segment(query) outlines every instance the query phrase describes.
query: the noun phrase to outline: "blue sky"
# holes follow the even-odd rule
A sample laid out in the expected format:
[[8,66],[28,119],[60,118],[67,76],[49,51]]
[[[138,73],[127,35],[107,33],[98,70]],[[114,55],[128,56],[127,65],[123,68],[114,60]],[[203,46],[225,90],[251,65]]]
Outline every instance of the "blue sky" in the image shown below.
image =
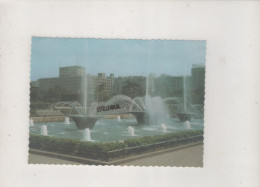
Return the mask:
[[117,78],[117,76],[140,75],[146,76],[147,72],[154,73],[159,76],[160,74],[177,75],[189,75],[192,64],[205,63],[206,47],[206,41],[195,41],[173,40],[132,40],[110,39],[82,39],[62,38],[45,38],[33,37],[32,39],[31,80],[36,80],[40,78],[58,77],[59,67],[78,65],[85,67],[87,73],[95,75],[100,72],[103,72],[107,74],[114,73]]

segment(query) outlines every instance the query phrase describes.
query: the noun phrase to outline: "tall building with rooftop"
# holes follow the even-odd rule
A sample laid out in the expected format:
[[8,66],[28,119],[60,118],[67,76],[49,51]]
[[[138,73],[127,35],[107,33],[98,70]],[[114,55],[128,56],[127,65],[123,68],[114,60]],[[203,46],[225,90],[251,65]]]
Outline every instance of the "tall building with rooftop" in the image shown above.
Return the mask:
[[59,70],[59,77],[62,78],[75,77],[84,76],[85,74],[85,68],[80,66],[71,66],[67,67],[60,67]]
[[80,66],[70,66],[68,67],[60,67],[59,70],[59,77],[48,78],[44,78],[38,79],[39,85],[42,90],[47,91],[51,88],[53,88],[57,86],[64,88],[68,93],[77,93],[82,87],[82,81],[85,74],[85,68]]

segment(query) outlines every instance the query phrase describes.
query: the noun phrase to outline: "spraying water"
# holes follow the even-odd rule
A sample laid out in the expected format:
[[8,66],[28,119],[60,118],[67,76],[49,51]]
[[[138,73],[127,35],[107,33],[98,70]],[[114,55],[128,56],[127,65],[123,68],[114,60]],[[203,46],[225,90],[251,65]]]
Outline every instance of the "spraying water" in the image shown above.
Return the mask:
[[150,122],[160,123],[162,121],[166,118],[166,115],[164,114],[168,113],[163,101],[161,97],[157,96],[156,97],[152,97],[148,95],[146,95],[145,98],[145,108],[148,114]]
[[163,122],[161,125],[162,132],[166,132],[167,130],[167,128],[165,124]]
[[186,76],[184,76],[183,79],[183,93],[184,107],[184,112],[186,112],[187,108],[187,98],[186,91],[187,93],[186,86]]
[[67,125],[69,125],[70,124],[69,117],[65,117],[65,119],[64,123]]
[[145,111],[146,109],[149,119],[149,121],[152,122],[158,123],[162,122],[165,118],[166,117],[165,114],[168,114],[167,108],[166,108],[164,103],[161,97],[157,96],[155,97],[151,97],[149,94],[149,85],[153,85],[153,80],[151,77],[150,80],[147,72],[146,83],[146,93],[144,101],[145,107]]
[[46,136],[48,136],[48,132],[46,124],[45,126],[44,124],[41,128],[41,135]]
[[34,126],[34,123],[32,119],[30,119],[29,124],[30,126]]
[[120,115],[117,116],[117,121],[121,121]]
[[83,84],[84,82],[84,89],[83,94],[84,92],[83,96],[84,104],[84,114],[87,114],[87,77],[85,73]]
[[129,136],[135,136],[134,129],[133,127],[129,126],[128,128],[128,132]]
[[189,121],[187,121],[185,122],[187,129],[190,129],[191,127],[191,125]]
[[89,128],[86,128],[83,132],[83,141],[91,141],[91,137]]

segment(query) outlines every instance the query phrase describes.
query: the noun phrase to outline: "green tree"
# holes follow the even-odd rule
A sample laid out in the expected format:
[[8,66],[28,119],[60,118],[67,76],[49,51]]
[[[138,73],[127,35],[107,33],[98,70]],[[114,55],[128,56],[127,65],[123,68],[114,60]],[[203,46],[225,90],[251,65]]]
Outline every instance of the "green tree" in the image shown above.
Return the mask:
[[43,93],[44,94],[42,90],[41,91],[40,87],[30,85],[30,101],[31,103],[35,102],[39,102],[42,101],[43,97]]
[[123,94],[128,96],[132,98],[139,96],[141,96],[141,88],[136,82],[130,81],[128,80],[124,85],[122,88],[122,92]]
[[55,88],[51,88],[45,93],[44,97],[44,101],[47,102],[53,103],[58,102],[62,100],[62,96],[65,92],[66,94],[66,89],[62,87],[58,86],[53,87]]

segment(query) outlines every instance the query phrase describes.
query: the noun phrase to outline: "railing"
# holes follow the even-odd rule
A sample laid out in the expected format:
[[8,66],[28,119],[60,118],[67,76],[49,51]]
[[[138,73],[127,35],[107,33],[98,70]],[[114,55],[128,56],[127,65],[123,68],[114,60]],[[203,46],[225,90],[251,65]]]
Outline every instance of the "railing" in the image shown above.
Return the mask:
[[121,149],[117,149],[112,151],[108,151],[105,159],[107,162],[110,158],[115,157],[123,157],[123,158],[128,155],[137,154],[138,154],[149,151],[155,151],[156,148],[163,148],[167,149],[170,147],[175,147],[179,145],[184,145],[182,144],[194,142],[201,141],[203,140],[203,135],[198,135],[200,136],[194,136],[185,138],[170,140],[159,142],[156,143],[143,145],[132,147]]

